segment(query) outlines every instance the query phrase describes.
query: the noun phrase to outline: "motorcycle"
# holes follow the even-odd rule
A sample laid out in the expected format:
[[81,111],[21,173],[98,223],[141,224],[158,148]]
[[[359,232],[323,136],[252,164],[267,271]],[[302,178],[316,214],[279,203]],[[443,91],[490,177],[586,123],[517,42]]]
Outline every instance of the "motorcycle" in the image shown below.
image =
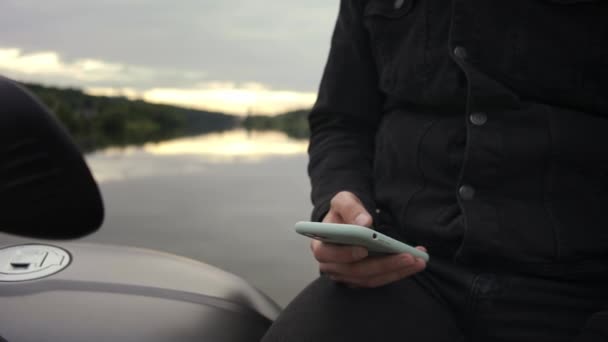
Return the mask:
[[30,92],[15,82],[0,76],[0,232],[38,239],[46,239],[42,242],[3,246],[0,242],[0,342],[43,341],[211,341],[223,342],[258,341],[282,310],[275,302],[239,277],[204,263],[172,254],[151,250],[113,245],[73,242],[73,240],[95,232],[103,222],[104,212],[101,194],[82,155],[73,140],[51,112]]

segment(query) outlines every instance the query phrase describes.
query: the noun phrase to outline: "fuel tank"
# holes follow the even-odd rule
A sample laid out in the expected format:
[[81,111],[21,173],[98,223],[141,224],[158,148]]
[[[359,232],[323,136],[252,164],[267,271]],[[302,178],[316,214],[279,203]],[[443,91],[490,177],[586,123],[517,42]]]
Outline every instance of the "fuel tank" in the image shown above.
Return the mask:
[[259,341],[281,309],[274,302],[239,277],[204,263],[159,251],[110,245],[53,242],[42,244],[36,243],[11,246],[0,246],[0,336],[10,342],[49,341],[219,341]]

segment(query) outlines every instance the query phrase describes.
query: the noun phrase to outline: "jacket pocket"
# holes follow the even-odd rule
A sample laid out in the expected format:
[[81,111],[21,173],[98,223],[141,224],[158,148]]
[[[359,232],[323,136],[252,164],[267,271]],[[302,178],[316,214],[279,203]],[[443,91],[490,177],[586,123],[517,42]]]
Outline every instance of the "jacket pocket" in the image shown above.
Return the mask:
[[470,61],[489,74],[499,76],[508,86],[519,90],[522,97],[543,99],[549,101],[554,101],[553,94],[558,94],[557,100],[562,101],[561,97],[565,96],[569,97],[579,92],[601,65],[598,57],[606,36],[606,25],[608,14],[608,2],[591,0],[535,0],[523,5],[504,6],[507,13],[500,13],[501,8],[492,8],[489,2],[480,6],[476,13],[489,13],[485,16],[477,15],[475,20],[476,51],[470,51]]
[[[554,75],[561,76],[559,80],[554,80],[550,82],[569,93],[585,99],[588,104],[596,104],[587,108],[596,111],[598,107],[606,107],[608,103],[605,92],[608,87],[608,19],[608,1],[604,0],[536,0],[542,4],[542,10],[556,18],[553,22],[547,22],[547,27],[541,30],[551,31],[552,37],[548,37],[546,41],[552,41],[554,48],[544,50],[551,53],[551,57],[556,56],[565,61],[560,70],[555,70]],[[545,64],[551,65],[553,61]],[[572,69],[576,67],[576,73]],[[541,69],[548,66],[543,65]],[[600,111],[605,113],[605,109]]]
[[376,16],[386,18],[394,19],[399,18],[409,13],[413,6],[415,0],[396,0],[392,1],[388,0],[373,0],[368,2],[364,10],[364,16]]
[[403,92],[406,85],[415,89],[419,88],[424,78],[425,65],[426,28],[425,13],[419,8],[424,4],[413,0],[369,0],[364,8],[363,19],[369,38],[378,73],[379,88],[386,94]]
[[405,234],[405,223],[406,211],[413,196],[424,186],[425,180],[419,164],[419,155],[420,145],[429,128],[435,121],[427,116],[410,114],[401,111],[386,113],[378,129],[376,137],[373,176],[376,205],[387,215],[380,217],[382,223],[393,227],[392,233]]

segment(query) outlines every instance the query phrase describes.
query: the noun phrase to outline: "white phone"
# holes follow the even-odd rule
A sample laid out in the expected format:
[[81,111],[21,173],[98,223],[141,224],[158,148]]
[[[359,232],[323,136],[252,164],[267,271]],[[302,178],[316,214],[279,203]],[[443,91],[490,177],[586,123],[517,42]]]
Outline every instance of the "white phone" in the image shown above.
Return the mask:
[[429,258],[428,254],[409,245],[366,227],[356,225],[300,221],[295,224],[295,228],[296,232],[305,236],[325,242],[339,244],[361,246],[367,248],[370,253],[391,254],[405,252],[429,262]]

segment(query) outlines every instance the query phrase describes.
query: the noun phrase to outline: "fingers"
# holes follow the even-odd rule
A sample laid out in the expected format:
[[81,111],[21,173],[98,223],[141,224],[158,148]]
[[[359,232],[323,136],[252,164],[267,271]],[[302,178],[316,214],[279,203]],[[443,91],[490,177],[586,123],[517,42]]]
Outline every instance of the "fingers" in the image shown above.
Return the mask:
[[356,195],[350,192],[343,191],[336,194],[332,199],[330,203],[330,210],[323,221],[326,222],[340,223],[355,224],[369,227],[372,223],[372,218]]
[[322,222],[327,223],[341,223],[339,224],[345,223],[342,219],[340,215],[338,214],[336,210],[333,210],[330,208],[329,212],[326,214],[322,221]]
[[[345,283],[353,287],[375,287],[382,286],[412,275],[423,270],[426,266],[426,262],[407,253],[378,257],[368,258],[368,251],[364,247],[329,244],[314,239],[310,246],[314,256],[319,263],[320,271],[330,276],[333,280]],[[370,227],[372,223],[372,218],[356,195],[347,191],[343,191],[336,194],[330,202],[330,209],[322,221],[329,223],[340,223],[353,224]],[[427,252],[424,247],[419,246],[417,249]]]
[[415,248],[426,253],[428,253],[427,249],[423,246],[419,246],[415,247]]
[[[330,203],[330,209],[323,219],[323,222],[330,223],[344,223],[371,226],[372,220],[371,216],[366,210],[357,196],[350,192],[343,191],[336,194],[332,199]],[[352,263],[364,259],[368,254],[367,249],[357,246],[350,246],[331,244],[313,240],[310,246],[314,257],[321,263]]]
[[423,270],[426,266],[424,261],[419,258],[415,265],[405,268],[396,270],[392,272],[367,278],[340,277],[338,276],[330,276],[331,279],[335,281],[344,283],[352,287],[367,288],[371,288],[383,286],[388,284],[411,276]]
[[355,278],[362,278],[373,277],[378,275],[390,273],[397,270],[407,268],[415,264],[415,259],[412,255],[403,253],[405,254],[400,254],[385,256],[368,258],[355,263],[345,264],[347,263],[320,263],[320,271],[331,275]]
[[366,259],[368,260],[390,258],[376,263],[371,263],[364,265],[365,261],[350,265],[350,269],[347,265],[341,265],[337,267],[330,265],[322,266],[322,269],[327,269],[326,273],[329,275],[332,280],[345,283],[352,287],[359,287],[370,288],[382,286],[404,278],[408,277],[425,269],[427,263],[423,260],[409,255],[409,258],[402,254],[395,258],[394,256]]
[[311,248],[314,258],[320,263],[351,263],[362,260],[368,256],[368,252],[365,248],[357,246],[353,246],[339,245],[326,243],[316,240],[311,240]]

